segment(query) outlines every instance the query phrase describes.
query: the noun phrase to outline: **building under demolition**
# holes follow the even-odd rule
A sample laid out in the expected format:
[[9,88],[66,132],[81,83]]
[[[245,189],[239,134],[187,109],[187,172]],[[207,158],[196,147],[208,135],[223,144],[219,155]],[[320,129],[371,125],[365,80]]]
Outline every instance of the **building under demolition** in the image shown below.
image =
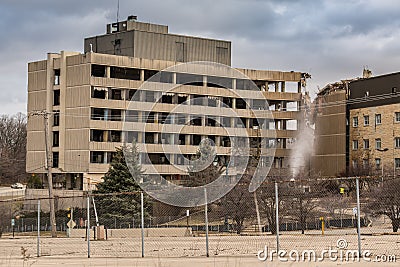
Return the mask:
[[[301,72],[235,69],[254,82],[255,87],[239,77],[213,76],[205,71],[162,71],[184,62],[205,61],[231,66],[231,43],[226,41],[170,34],[167,26],[139,22],[132,16],[128,20],[107,25],[107,32],[103,35],[86,38],[84,42],[84,53],[72,52],[49,53],[45,60],[28,63],[28,114],[41,110],[49,115],[49,123],[44,127],[44,116],[28,116],[27,173],[46,173],[45,128],[48,133],[47,144],[49,148],[50,167],[54,175],[54,186],[58,188],[86,190],[90,185],[96,184],[107,171],[115,149],[125,143],[136,139],[140,152],[146,147],[148,159],[140,159],[146,175],[161,174],[165,179],[179,182],[188,179],[187,169],[175,166],[186,164],[182,156],[189,158],[197,152],[198,146],[205,137],[214,141],[217,155],[225,158],[230,152],[231,144],[224,128],[245,130],[250,137],[257,138],[261,132],[270,139],[265,146],[273,146],[276,152],[272,163],[274,168],[288,168],[290,153],[290,141],[297,136],[297,129],[287,125],[298,125],[301,105],[301,90],[305,77]],[[141,86],[160,71],[159,79],[156,83],[167,86],[179,84],[179,90],[165,94],[159,90]],[[184,103],[188,106],[175,115],[173,110]],[[254,120],[254,109],[258,110],[262,125]],[[133,129],[127,132],[123,130],[124,123],[129,123]],[[234,110],[240,117],[229,116],[228,109]],[[268,112],[272,112],[273,117],[266,116],[267,112],[265,98],[269,103]],[[135,109],[127,109],[134,96]],[[182,155],[175,154],[171,149],[178,147]],[[256,97],[254,90],[261,92],[262,98]],[[152,165],[156,173],[151,172],[147,165]],[[160,128],[167,125],[168,130],[161,132]],[[144,132],[140,126],[145,123],[147,128]],[[160,105],[150,107],[157,100]],[[226,176],[236,175],[232,170]],[[175,127],[183,128],[177,133]]]

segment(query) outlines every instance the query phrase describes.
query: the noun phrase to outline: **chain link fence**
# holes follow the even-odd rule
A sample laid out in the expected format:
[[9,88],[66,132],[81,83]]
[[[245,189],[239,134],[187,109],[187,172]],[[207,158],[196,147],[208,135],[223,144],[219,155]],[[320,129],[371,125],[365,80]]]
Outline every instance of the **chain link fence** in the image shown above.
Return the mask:
[[385,259],[393,261],[400,256],[399,250],[400,238],[397,232],[400,222],[400,179],[387,178],[383,181],[371,178],[340,178],[332,180],[299,180],[266,182],[257,191],[250,193],[246,184],[237,184],[244,187],[243,191],[233,191],[214,203],[190,209],[174,207],[158,202],[139,192],[132,192],[61,197],[58,201],[62,201],[65,208],[56,210],[57,238],[52,238],[50,234],[51,229],[47,198],[35,199],[20,198],[0,201],[0,210],[2,215],[0,219],[1,239],[0,253],[4,258],[21,257],[54,256],[69,257],[73,256],[108,257],[147,257],[151,258],[170,257],[245,256],[255,257],[266,250],[303,251],[314,250],[317,258],[322,251],[331,249],[361,252],[369,251],[372,258],[385,255]]

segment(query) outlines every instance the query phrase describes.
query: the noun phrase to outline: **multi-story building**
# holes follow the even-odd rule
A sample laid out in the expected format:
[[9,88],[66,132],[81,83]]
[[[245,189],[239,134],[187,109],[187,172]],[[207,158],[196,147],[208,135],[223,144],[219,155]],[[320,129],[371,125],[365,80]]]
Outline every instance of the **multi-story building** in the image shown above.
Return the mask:
[[329,84],[319,91],[315,100],[313,114],[315,127],[314,136],[314,152],[312,158],[312,165],[313,171],[319,173],[323,176],[335,176],[345,172],[346,168],[347,134],[346,118],[348,91],[348,85],[351,80],[344,80],[330,84]]
[[[179,150],[186,156],[195,154],[202,139],[207,137],[215,142],[218,155],[228,155],[230,144],[226,132],[220,125],[230,128],[244,128],[251,137],[257,138],[262,130],[270,139],[267,145],[276,147],[273,167],[281,168],[288,167],[290,154],[289,140],[296,138],[300,115],[301,88],[305,78],[304,74],[292,71],[288,72],[244,69],[235,69],[256,83],[254,87],[242,78],[213,76],[203,70],[161,72],[159,83],[170,85],[180,84],[176,91],[164,95],[162,91],[140,86],[156,73],[183,62],[198,61],[208,61],[227,65],[231,64],[231,42],[170,34],[166,26],[138,22],[132,16],[126,21],[107,25],[107,34],[85,39],[85,53],[71,52],[49,53],[46,60],[28,63],[28,114],[38,111],[44,111],[50,115],[49,123],[46,127],[42,116],[28,116],[27,169],[28,173],[45,173],[45,127],[49,132],[48,144],[50,148],[51,166],[55,186],[68,189],[86,189],[88,185],[97,183],[108,169],[110,161],[116,147],[136,139],[141,152],[145,146],[153,168],[165,178],[171,180],[186,180],[187,170],[173,166],[185,163],[176,154],[166,155],[163,146],[179,146]],[[173,109],[184,102],[188,104],[185,112],[171,115]],[[262,128],[254,122],[254,113],[250,109],[257,109],[260,117],[264,120]],[[266,98],[274,118],[263,113]],[[148,175],[153,175],[146,161],[142,159],[142,164]],[[241,116],[234,119],[226,109],[231,109]],[[167,124],[171,125],[170,130],[161,133],[160,128]],[[123,131],[124,123],[130,123],[132,131]],[[128,108],[133,96],[136,102],[133,110]],[[173,128],[180,125],[186,125],[178,134]],[[255,95],[254,90],[261,92],[262,99]],[[158,98],[160,104],[150,108]],[[141,130],[142,123],[146,123],[146,131]],[[215,103],[224,103],[227,108]]]
[[400,167],[400,73],[393,73],[351,82],[349,86],[350,92],[348,104],[349,116],[348,114],[349,130],[349,168],[362,170],[390,176],[396,175],[396,169]]

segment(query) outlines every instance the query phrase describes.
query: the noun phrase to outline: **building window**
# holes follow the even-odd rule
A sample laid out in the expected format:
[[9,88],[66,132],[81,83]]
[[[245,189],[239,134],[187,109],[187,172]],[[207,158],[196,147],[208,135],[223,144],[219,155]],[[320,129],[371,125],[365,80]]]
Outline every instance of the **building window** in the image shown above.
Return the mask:
[[54,72],[54,85],[60,85],[60,69],[55,69]]
[[363,169],[367,169],[369,166],[369,160],[367,159],[363,159]]
[[97,142],[103,142],[104,140],[104,132],[106,132],[102,130],[98,130],[92,129],[94,130],[90,130],[90,141]]
[[369,139],[365,139],[363,140],[364,148],[365,149],[369,149]]
[[91,64],[91,76],[98,77],[106,77],[106,66],[102,65],[97,65],[93,64],[92,66]]
[[60,105],[60,90],[54,90],[53,93],[53,105],[55,106]]
[[352,167],[353,169],[357,169],[358,168],[358,164],[357,160],[352,160]]
[[381,124],[381,114],[376,114],[375,117],[375,123],[376,125]]
[[376,169],[381,169],[381,159],[380,158],[376,158],[375,161]]
[[366,115],[364,117],[364,126],[368,126],[369,124],[369,117],[370,116]]
[[53,134],[53,147],[58,147],[59,145],[59,133],[58,131],[54,131]]
[[91,93],[91,97],[94,98],[102,99],[106,99],[107,94],[108,90],[108,88],[102,87],[92,87]]
[[59,166],[59,152],[53,152],[53,156],[52,167],[54,168],[58,168]]
[[379,138],[377,139],[375,139],[375,148],[377,149],[381,149],[381,139]]
[[104,163],[104,152],[100,151],[91,151],[90,154],[90,162],[93,163]]
[[353,117],[353,127],[358,127],[358,117]]
[[395,148],[400,148],[400,137],[396,137],[395,140]]
[[396,112],[395,115],[395,120],[396,122],[400,122],[400,112]]
[[358,148],[358,140],[353,140],[352,144],[353,150],[357,150]]
[[400,168],[400,158],[395,158],[395,166],[396,168]]
[[58,111],[53,111],[53,126],[59,126],[60,124],[60,111],[56,110]]

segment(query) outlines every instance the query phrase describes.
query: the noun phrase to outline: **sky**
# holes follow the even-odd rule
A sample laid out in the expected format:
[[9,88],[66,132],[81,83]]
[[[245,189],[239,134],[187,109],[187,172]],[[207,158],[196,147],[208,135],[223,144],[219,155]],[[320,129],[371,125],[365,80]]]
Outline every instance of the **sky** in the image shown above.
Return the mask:
[[119,0],[119,12],[117,12],[118,0],[101,0],[91,1],[73,0],[65,1],[43,0],[1,0],[0,5],[0,33],[2,37],[0,44],[0,114],[26,113],[27,89],[27,62],[45,59],[48,52],[73,51],[83,52],[83,37],[105,34],[106,23],[116,22],[118,13],[119,21],[126,19],[128,15],[137,15],[139,21],[168,25],[171,33],[190,35],[228,40],[232,41],[232,66],[242,68],[308,72],[313,77],[308,82],[306,89],[313,95],[328,83],[361,76],[363,67],[368,67],[374,75],[378,75],[400,71],[400,3],[396,0],[365,1],[347,0],[327,1],[275,0],[268,1],[256,0],[239,1],[235,0],[209,0],[195,1],[173,0],[155,1]]

